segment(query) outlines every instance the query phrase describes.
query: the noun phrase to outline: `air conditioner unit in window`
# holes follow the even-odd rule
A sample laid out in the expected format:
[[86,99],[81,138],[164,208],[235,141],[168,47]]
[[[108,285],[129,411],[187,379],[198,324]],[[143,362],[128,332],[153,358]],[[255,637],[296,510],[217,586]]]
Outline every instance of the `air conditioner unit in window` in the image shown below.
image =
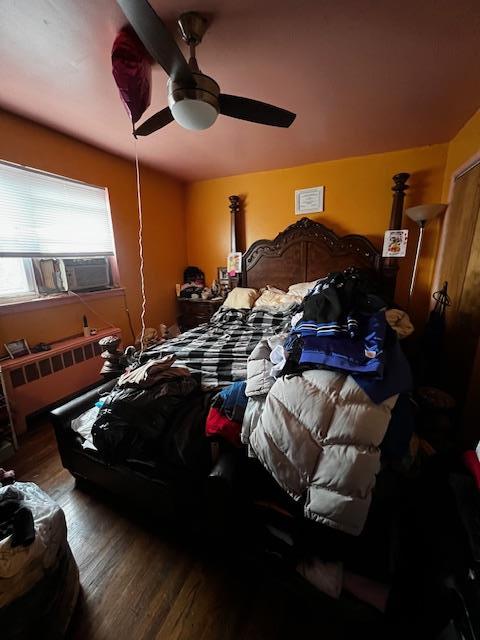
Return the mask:
[[105,257],[94,257],[92,258],[64,258],[63,263],[65,268],[66,278],[69,290],[74,291],[89,291],[105,289],[111,287],[111,279],[108,259]]

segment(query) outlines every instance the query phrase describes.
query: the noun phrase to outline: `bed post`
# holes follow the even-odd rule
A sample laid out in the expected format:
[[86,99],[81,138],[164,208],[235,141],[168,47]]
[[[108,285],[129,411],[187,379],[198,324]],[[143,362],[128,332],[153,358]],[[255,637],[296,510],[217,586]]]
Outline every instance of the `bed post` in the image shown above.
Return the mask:
[[404,206],[405,192],[410,188],[406,183],[410,176],[410,173],[400,173],[393,176],[394,185],[392,188],[393,193],[393,198],[389,229],[401,229],[402,221]]
[[[240,212],[241,202],[240,196],[236,195],[229,195],[230,223],[230,252],[236,252],[238,244],[237,239],[237,216]],[[229,277],[230,290],[241,285],[241,280],[242,276],[237,274],[235,277]]]
[[[401,229],[404,206],[405,192],[409,187],[406,183],[410,176],[410,173],[399,173],[393,176],[393,187],[392,185],[393,197],[392,206],[389,225],[389,229]],[[399,266],[398,263],[398,258],[383,258],[382,269],[385,286],[385,293],[389,302],[393,302],[397,274]]]
[[230,250],[232,253],[237,251],[237,244],[236,221],[236,216],[240,210],[240,197],[237,195],[229,195],[229,207],[231,216],[230,239]]

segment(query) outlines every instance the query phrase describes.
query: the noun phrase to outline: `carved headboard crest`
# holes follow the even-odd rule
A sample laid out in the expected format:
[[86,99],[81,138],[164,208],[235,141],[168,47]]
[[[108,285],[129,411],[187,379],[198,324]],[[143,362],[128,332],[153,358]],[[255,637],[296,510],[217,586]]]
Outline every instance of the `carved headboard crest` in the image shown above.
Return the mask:
[[379,252],[366,237],[354,234],[350,234],[342,237],[336,235],[334,231],[317,222],[305,217],[304,217],[281,232],[272,240],[261,239],[253,243],[244,256],[244,271],[250,270],[261,257],[281,256],[286,247],[298,242],[317,243],[327,249],[331,254],[340,255],[359,254],[364,261],[366,266],[370,265],[372,269],[378,269],[381,257]]

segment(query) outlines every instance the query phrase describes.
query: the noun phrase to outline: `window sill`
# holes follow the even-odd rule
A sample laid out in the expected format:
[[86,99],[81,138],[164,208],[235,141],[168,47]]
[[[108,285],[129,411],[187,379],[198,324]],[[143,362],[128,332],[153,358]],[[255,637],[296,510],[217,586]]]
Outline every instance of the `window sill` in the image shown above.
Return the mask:
[[122,296],[124,295],[124,287],[116,287],[111,289],[98,291],[75,294],[69,293],[40,297],[35,299],[11,301],[4,304],[0,303],[0,316],[54,307],[67,304],[80,303],[82,299],[88,303],[98,299]]

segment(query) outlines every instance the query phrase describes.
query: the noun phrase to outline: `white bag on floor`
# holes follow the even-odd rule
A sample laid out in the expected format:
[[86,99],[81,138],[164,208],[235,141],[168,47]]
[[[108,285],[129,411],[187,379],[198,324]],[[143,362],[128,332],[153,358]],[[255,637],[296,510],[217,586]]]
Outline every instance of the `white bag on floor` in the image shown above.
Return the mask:
[[67,532],[64,514],[60,507],[49,496],[33,483],[23,483],[17,482],[12,485],[0,488],[0,500],[7,495],[11,486],[23,496],[23,505],[31,510],[33,516],[35,531],[35,540],[30,546],[11,547],[11,535],[0,541],[0,608],[8,604],[25,593],[35,585],[56,562],[58,558],[65,550],[67,542]]

